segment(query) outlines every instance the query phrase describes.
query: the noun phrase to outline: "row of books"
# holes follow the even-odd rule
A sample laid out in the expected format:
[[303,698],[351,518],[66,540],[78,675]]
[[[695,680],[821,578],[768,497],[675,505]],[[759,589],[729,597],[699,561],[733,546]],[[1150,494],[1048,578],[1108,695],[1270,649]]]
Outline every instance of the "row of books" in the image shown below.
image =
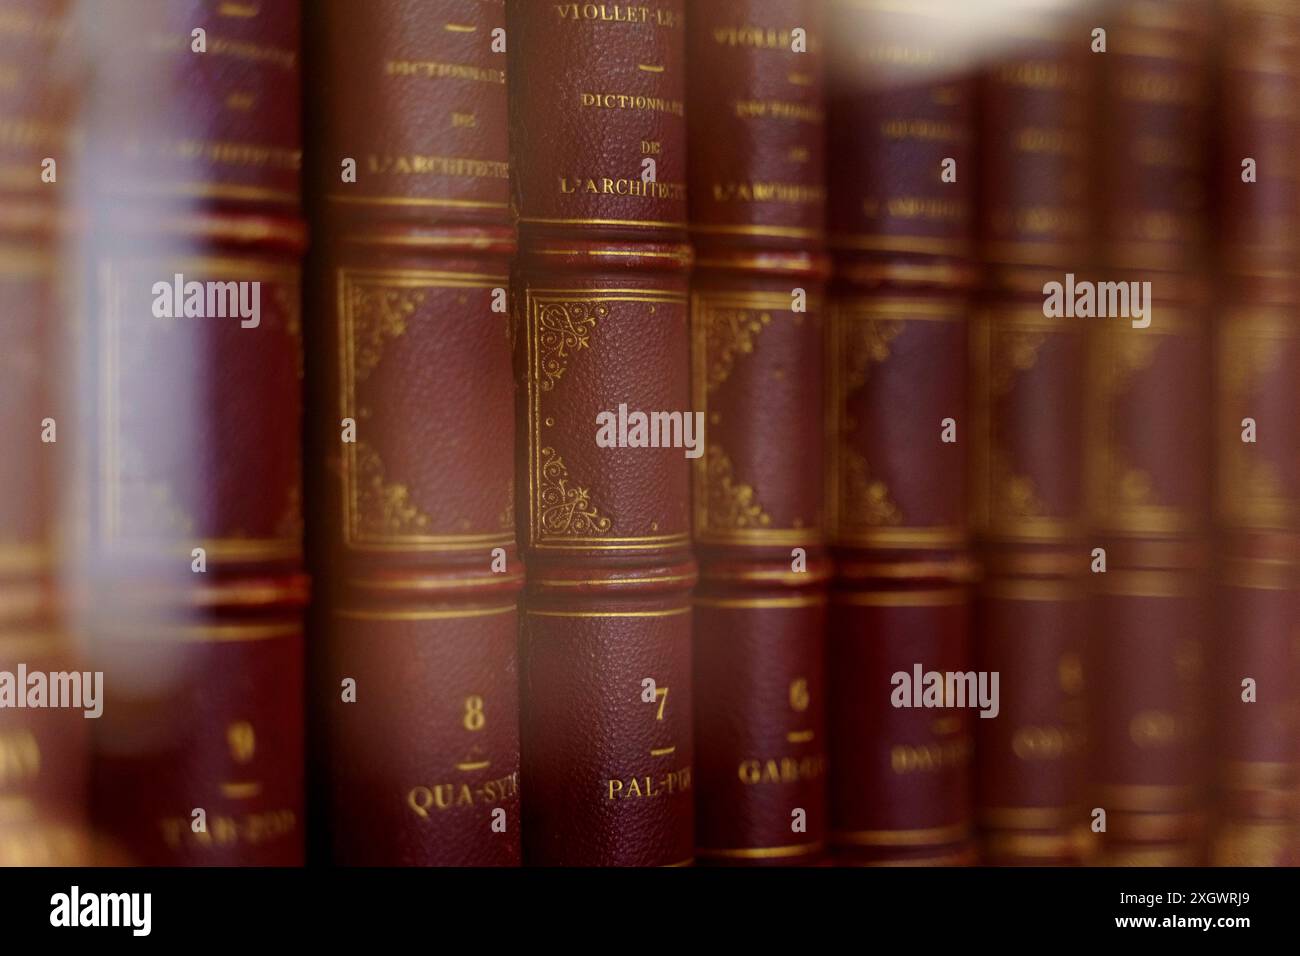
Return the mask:
[[1065,12],[1026,0],[984,6],[929,0],[655,0],[619,4],[481,0],[72,2],[0,0],[0,306],[7,329],[0,399],[0,673],[102,673],[101,715],[33,705],[0,707],[0,863],[480,865],[1292,863],[1300,852],[1300,631],[1297,627],[1300,196],[1300,13],[1281,0],[1142,0]]

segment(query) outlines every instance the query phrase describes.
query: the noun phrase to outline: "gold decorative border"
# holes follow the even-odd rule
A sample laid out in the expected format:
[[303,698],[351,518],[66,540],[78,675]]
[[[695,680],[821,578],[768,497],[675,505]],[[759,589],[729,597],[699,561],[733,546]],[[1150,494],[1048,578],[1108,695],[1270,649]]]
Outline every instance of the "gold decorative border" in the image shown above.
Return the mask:
[[[705,422],[709,421],[708,396],[708,369],[712,358],[708,346],[709,318],[716,309],[760,310],[779,314],[789,314],[790,296],[783,292],[742,291],[697,292],[690,296],[690,309],[692,344],[692,385],[694,410],[705,414]],[[708,544],[735,544],[758,547],[775,546],[820,545],[824,536],[822,528],[815,524],[802,527],[709,530],[709,455],[704,455],[693,463],[694,535],[696,541]],[[809,310],[816,312],[824,308],[821,299],[813,299],[808,302]]]
[[887,317],[894,322],[933,321],[962,322],[967,312],[960,302],[904,297],[856,297],[831,302],[827,384],[830,408],[827,417],[827,436],[828,456],[826,505],[827,525],[831,542],[840,545],[876,549],[943,549],[965,547],[968,537],[967,529],[957,526],[888,526],[847,529],[847,516],[841,514],[842,497],[841,474],[845,469],[846,451],[842,438],[848,394],[844,371],[845,339],[862,319]]
[[[121,348],[120,331],[122,322],[121,281],[128,263],[154,263],[163,274],[179,272],[218,273],[236,280],[249,279],[279,283],[295,291],[301,288],[301,271],[297,265],[273,263],[235,256],[190,256],[149,256],[132,259],[102,259],[98,268],[104,318],[99,419],[102,439],[99,464],[101,492],[100,528],[107,551],[132,554],[153,554],[173,551],[187,554],[195,547],[202,547],[212,561],[265,561],[298,560],[303,553],[300,535],[286,538],[251,538],[233,537],[192,539],[185,541],[145,538],[132,539],[121,532],[120,437],[120,405],[119,383]],[[301,354],[301,315],[287,315],[286,329],[297,329]],[[300,301],[291,295],[290,302],[300,309]],[[289,494],[300,493],[295,489],[288,489]]]
[[[349,292],[353,284],[368,282],[384,288],[423,289],[489,289],[509,286],[509,277],[499,274],[408,269],[343,267],[337,270],[337,301],[340,383],[339,418],[357,418],[357,363],[354,319]],[[358,443],[346,443],[342,462],[343,537],[345,546],[356,551],[396,551],[419,552],[478,549],[512,545],[516,539],[513,534],[488,533],[470,534],[367,534],[360,529]]]
[[547,304],[598,303],[628,302],[649,304],[662,303],[689,307],[687,295],[669,290],[655,290],[616,288],[574,289],[540,288],[527,287],[525,291],[524,311],[527,327],[527,382],[529,419],[528,478],[529,545],[535,550],[578,550],[623,551],[648,550],[689,544],[690,533],[644,536],[543,536],[540,527],[539,491],[542,483],[541,395],[543,391],[552,392],[554,387],[544,388],[538,309]]

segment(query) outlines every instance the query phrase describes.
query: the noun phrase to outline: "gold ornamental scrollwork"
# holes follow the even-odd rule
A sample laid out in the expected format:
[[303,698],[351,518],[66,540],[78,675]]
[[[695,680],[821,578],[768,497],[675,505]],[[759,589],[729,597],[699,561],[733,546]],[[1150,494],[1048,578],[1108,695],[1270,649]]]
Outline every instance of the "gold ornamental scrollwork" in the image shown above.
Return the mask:
[[409,489],[405,484],[387,482],[384,466],[377,452],[364,442],[358,441],[356,445],[356,458],[358,474],[357,520],[363,534],[395,535],[421,532],[428,528],[431,519],[412,502]]
[[902,512],[892,500],[885,482],[871,476],[868,464],[864,457],[846,446],[842,452],[844,469],[844,512],[850,523],[862,526],[899,526],[902,521]]
[[705,325],[706,351],[709,360],[707,376],[707,388],[711,393],[728,380],[739,355],[753,354],[755,338],[772,322],[771,313],[739,308],[715,308],[708,311]]
[[424,291],[407,288],[379,287],[356,283],[352,288],[353,346],[355,350],[354,367],[356,380],[363,383],[381,360],[385,342],[405,335],[410,319],[425,299]]
[[542,391],[551,391],[564,374],[572,354],[589,347],[590,336],[598,321],[607,318],[610,313],[608,306],[595,303],[569,302],[550,302],[539,305],[537,314],[538,367],[540,373],[539,386]]
[[613,528],[611,519],[601,515],[591,502],[589,491],[572,483],[564,461],[551,446],[540,449],[540,485],[538,492],[541,531],[549,535],[584,537],[607,534]]
[[755,489],[751,485],[735,482],[734,467],[728,456],[715,442],[707,446],[707,481],[708,503],[707,521],[710,530],[723,530],[728,531],[769,527],[773,521],[756,499]]
[[903,330],[905,322],[894,320],[870,319],[861,323],[859,334],[850,340],[846,364],[844,387],[846,394],[860,389],[866,382],[870,365],[882,363],[890,357],[892,343]]
[[1039,352],[1048,339],[1048,334],[1035,330],[1011,330],[995,336],[993,353],[989,375],[990,386],[994,395],[1004,395],[1010,390],[1018,374],[1032,369],[1036,365]]

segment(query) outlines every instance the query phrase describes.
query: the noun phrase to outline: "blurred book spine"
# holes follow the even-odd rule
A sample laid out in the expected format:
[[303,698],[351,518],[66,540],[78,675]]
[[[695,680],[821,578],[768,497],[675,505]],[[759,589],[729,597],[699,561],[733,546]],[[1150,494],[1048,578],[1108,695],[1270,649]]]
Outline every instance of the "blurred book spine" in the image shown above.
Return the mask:
[[1082,585],[1089,566],[1084,546],[1084,375],[1087,320],[1046,317],[1042,287],[1070,272],[1086,273],[1090,248],[1090,76],[1085,27],[1044,19],[1029,2],[1015,12],[1011,52],[987,68],[981,79],[981,239],[986,281],[972,328],[973,444],[973,516],[984,571],[977,597],[977,669],[1000,674],[1001,706],[998,718],[976,720],[977,772],[976,803],[985,863],[1034,865],[1079,862],[1086,848],[1087,819],[1083,808],[1085,763],[1084,658],[1087,606]]
[[822,0],[729,0],[692,6],[688,13],[691,225],[697,260],[692,292],[694,410],[706,413],[706,453],[694,462],[694,539],[702,576],[695,600],[695,727],[697,774],[697,858],[725,865],[801,864],[817,860],[824,848],[826,821],[825,625],[829,571],[823,524],[823,395],[824,301],[829,262],[824,250],[825,187],[824,12]]
[[852,864],[958,865],[973,861],[972,738],[973,700],[959,708],[948,696],[928,702],[893,677],[929,674],[965,674],[973,666],[966,450],[973,438],[968,410],[968,320],[975,277],[974,82],[941,39],[944,5],[924,2],[905,7],[889,0],[831,0],[829,7],[829,241],[836,264],[830,293],[829,375],[829,534],[835,566],[828,638],[831,844],[839,861]]
[[313,776],[322,804],[319,834],[330,862],[349,865],[517,865],[521,859],[517,637],[523,570],[515,542],[512,365],[507,293],[515,242],[509,212],[504,2],[384,0],[361,7],[346,0],[317,4],[308,23],[308,113],[313,137],[311,295],[318,321],[309,332],[309,460],[314,463],[308,534],[320,599],[313,610],[312,711],[321,734],[313,742]]
[[89,860],[87,810],[89,722],[81,709],[25,708],[29,688],[18,675],[81,670],[63,628],[66,613],[57,571],[57,514],[70,460],[62,451],[71,441],[58,360],[72,305],[59,258],[72,224],[63,187],[74,168],[76,87],[53,67],[71,40],[70,4],[61,0],[7,0],[0,7],[0,175],[0,393],[0,433],[7,437],[6,452],[0,456],[0,668],[4,706],[0,711],[0,866],[81,865]]
[[1218,812],[1209,862],[1221,865],[1295,865],[1297,861],[1297,748],[1300,635],[1296,587],[1300,552],[1300,446],[1296,415],[1300,384],[1300,329],[1295,321],[1300,302],[1300,242],[1295,228],[1300,209],[1300,175],[1293,160],[1300,149],[1300,13],[1292,4],[1229,0],[1222,6],[1221,139],[1218,185],[1221,293],[1217,306],[1215,413],[1217,563],[1220,627],[1213,647],[1212,698],[1216,703]]
[[303,861],[303,613],[308,583],[302,569],[300,260],[307,239],[298,201],[301,155],[299,5],[130,1],[78,6],[87,146],[70,182],[85,226],[79,253],[84,311],[77,333],[80,472],[85,480],[74,547],[82,627],[105,679],[104,713],[94,726],[93,816],[109,842],[109,861],[155,865],[297,865]]
[[1202,860],[1206,781],[1205,668],[1211,611],[1208,565],[1211,387],[1207,289],[1208,159],[1212,87],[1210,4],[1204,0],[1140,1],[1119,8],[1107,31],[1107,51],[1098,57],[1100,122],[1097,146],[1099,231],[1098,282],[1149,283],[1143,316],[1123,314],[1092,318],[1087,394],[1089,405],[1090,568],[1092,657],[1086,665],[1089,684],[1098,690],[1089,728],[1095,759],[1093,808],[1106,812],[1100,862],[1117,865],[1188,865]]

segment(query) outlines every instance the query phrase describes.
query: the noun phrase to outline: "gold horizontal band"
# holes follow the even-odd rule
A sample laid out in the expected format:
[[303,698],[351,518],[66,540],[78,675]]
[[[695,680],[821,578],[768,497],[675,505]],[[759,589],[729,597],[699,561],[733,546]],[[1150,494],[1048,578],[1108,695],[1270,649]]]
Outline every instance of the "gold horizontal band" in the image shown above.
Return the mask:
[[838,578],[848,580],[877,578],[892,579],[946,578],[961,581],[971,581],[977,576],[979,568],[975,562],[967,559],[954,559],[947,561],[848,562],[837,563],[835,573]]
[[425,197],[369,196],[351,196],[343,194],[334,193],[325,195],[326,201],[341,204],[425,207],[472,208],[507,210],[510,205],[506,202]]
[[499,534],[501,535],[425,536],[410,535],[392,539],[353,540],[345,545],[350,552],[385,553],[406,552],[422,554],[452,551],[469,551],[514,546],[517,540],[513,534]]
[[355,589],[382,591],[435,591],[508,584],[513,581],[517,584],[522,580],[522,575],[502,573],[482,576],[455,578],[412,577],[402,578],[381,578],[369,579],[357,578],[345,580],[345,585]]
[[1288,786],[1294,783],[1300,772],[1300,765],[1292,762],[1268,761],[1227,761],[1222,766],[1223,776],[1230,785],[1251,784],[1262,786]]
[[515,603],[488,608],[380,610],[338,609],[333,610],[334,616],[350,620],[377,621],[414,621],[471,618],[493,616],[516,612],[518,606]]
[[1160,570],[1126,570],[1109,571],[1092,575],[1090,583],[1092,590],[1108,595],[1147,598],[1178,598],[1191,597],[1202,592],[1198,576],[1184,571]]
[[1112,838],[1145,842],[1170,842],[1188,838],[1202,829],[1204,824],[1203,817],[1193,812],[1168,813],[1164,812],[1137,812],[1115,811],[1108,816],[1108,832]]
[[1060,858],[1075,859],[1083,857],[1086,846],[1086,835],[1090,832],[1086,826],[1070,833],[1058,834],[1030,833],[998,833],[985,835],[984,842],[990,856],[1015,857],[1029,859],[1055,859]]
[[909,607],[954,606],[966,603],[970,597],[968,589],[960,587],[952,588],[905,591],[883,591],[848,593],[840,592],[832,592],[832,603],[843,605],[886,607]]
[[1099,805],[1118,809],[1142,812],[1177,811],[1185,809],[1190,803],[1195,793],[1194,787],[1189,786],[1127,784],[1106,784],[1099,788]]
[[894,252],[910,252],[928,254],[946,255],[960,258],[972,256],[974,244],[964,239],[949,239],[936,237],[872,235],[832,234],[828,238],[828,244],[836,249]]
[[1300,564],[1291,559],[1274,559],[1239,557],[1233,557],[1225,560],[1221,566],[1220,583],[1227,587],[1251,590],[1287,591],[1300,589]]
[[351,280],[364,280],[368,279],[382,281],[385,285],[403,288],[489,288],[509,284],[508,274],[422,269],[365,268],[348,266],[337,270],[338,274]]
[[204,215],[169,217],[158,224],[160,234],[179,233],[242,242],[277,241],[295,244],[304,243],[307,238],[307,227],[300,223],[289,223],[261,218],[251,219]]
[[1086,596],[1086,590],[1079,579],[1066,579],[1048,580],[1013,578],[990,578],[981,583],[980,595],[990,599],[1010,601],[1034,601],[1051,602],[1082,601]]
[[623,220],[617,219],[587,219],[565,218],[519,217],[518,223],[573,225],[600,225],[642,227],[684,229],[688,226],[684,221]]
[[655,577],[584,579],[546,579],[528,578],[528,586],[564,587],[579,586],[604,586],[611,587],[627,584],[665,584],[691,582],[697,581],[697,575],[691,574],[684,575],[670,575]]
[[775,598],[737,598],[731,599],[709,598],[694,598],[695,606],[718,608],[745,609],[772,608],[800,608],[826,605],[827,601],[827,594],[815,594]]
[[700,576],[702,580],[715,581],[745,581],[813,585],[825,583],[832,577],[829,564],[824,570],[801,572],[778,570],[750,569],[734,570],[712,569],[706,566],[702,571]]
[[831,834],[832,844],[848,846],[877,846],[888,847],[938,845],[960,842],[971,835],[971,827],[969,821],[947,826],[917,829],[837,831]]
[[592,249],[583,250],[577,249],[540,249],[531,251],[530,255],[549,255],[553,256],[566,255],[598,257],[623,257],[672,259],[688,263],[692,261],[692,254],[688,246],[683,251],[674,252],[624,250]]
[[655,536],[620,538],[570,538],[550,540],[532,540],[531,547],[535,550],[565,551],[563,550],[618,551],[658,550],[663,548],[689,545],[689,536],[685,534],[666,536]]
[[1198,854],[1196,848],[1185,846],[1171,846],[1167,847],[1128,847],[1108,848],[1103,850],[1096,862],[1103,866],[1165,867],[1194,866],[1198,861]]
[[573,611],[550,611],[530,609],[526,609],[525,613],[530,616],[565,618],[659,618],[683,615],[691,613],[692,607],[684,607],[665,610],[643,611],[611,611],[607,612]]
[[514,247],[516,241],[512,238],[496,238],[484,236],[467,236],[461,237],[449,236],[397,235],[366,235],[348,234],[341,237],[341,241],[354,245],[425,247],[441,248],[446,247],[458,247],[474,251],[481,251],[500,246]]
[[695,857],[691,857],[687,859],[673,863],[662,865],[662,868],[680,868],[692,866],[695,862]]
[[697,543],[707,545],[734,545],[782,547],[787,546],[810,546],[815,547],[821,544],[823,536],[819,528],[756,528],[754,529],[737,529],[729,531],[698,531],[695,537]]
[[837,861],[837,865],[855,867],[887,867],[894,868],[917,867],[954,867],[971,865],[975,859],[973,850],[965,850],[941,855],[899,859],[873,860],[866,861],[854,860]]
[[996,829],[1048,829],[1066,826],[1079,821],[1081,816],[1079,809],[1072,807],[989,807],[978,810],[978,818],[981,826]]
[[691,233],[706,234],[759,236],[783,238],[820,239],[826,234],[821,230],[801,227],[791,227],[760,225],[716,225],[712,226],[692,224],[690,228]]
[[943,263],[926,265],[907,263],[882,263],[864,262],[840,267],[839,275],[857,279],[881,280],[959,286],[972,282],[977,274],[975,267]]
[[899,549],[916,550],[930,550],[965,547],[968,536],[962,527],[945,527],[875,528],[864,530],[849,530],[833,529],[830,533],[831,544],[845,547],[857,547],[887,550]]
[[825,844],[819,841],[814,843],[782,846],[738,848],[696,848],[697,857],[720,859],[775,859],[811,855],[823,851]]
[[969,310],[961,300],[936,299],[892,295],[894,296],[857,296],[833,299],[833,306],[836,314],[851,314],[884,315],[899,319],[918,319],[933,318],[941,320],[960,320],[966,318]]

